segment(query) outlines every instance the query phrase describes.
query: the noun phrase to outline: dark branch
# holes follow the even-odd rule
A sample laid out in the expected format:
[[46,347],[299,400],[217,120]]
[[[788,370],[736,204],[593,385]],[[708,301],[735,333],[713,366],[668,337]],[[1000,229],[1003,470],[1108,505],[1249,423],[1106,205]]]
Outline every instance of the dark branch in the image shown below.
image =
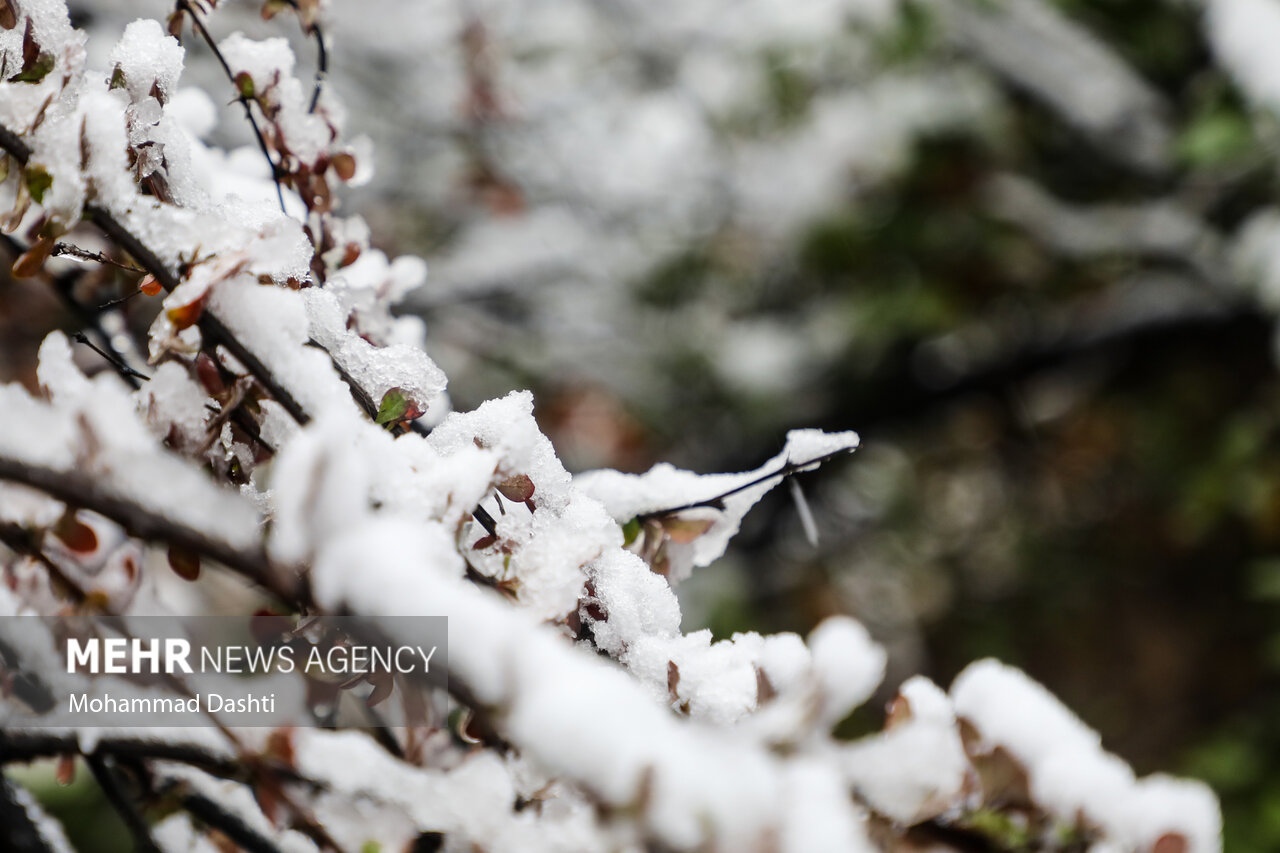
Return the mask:
[[150,377],[132,368],[116,355],[103,349],[92,343],[83,332],[76,332],[73,336],[76,341],[90,348],[114,367],[118,373],[149,382]]
[[271,841],[246,824],[240,817],[230,812],[211,799],[202,795],[190,792],[182,794],[182,804],[189,813],[208,826],[219,831],[247,853],[280,853],[279,848]]
[[779,469],[759,476],[745,483],[706,499],[664,509],[654,510],[639,514],[637,518],[642,521],[666,516],[683,511],[700,508],[724,509],[724,499],[766,482],[779,478],[785,479],[800,473],[811,470],[832,459],[856,450],[856,446],[840,449],[801,463],[796,463],[788,460]]
[[161,853],[142,814],[138,811],[121,778],[110,759],[99,753],[92,753],[83,757],[107,800],[120,817],[134,839],[135,849],[139,853]]
[[42,835],[29,814],[19,801],[17,786],[0,773],[0,848],[13,853],[53,853],[52,848]]
[[67,504],[91,509],[117,523],[139,538],[169,543],[210,558],[240,573],[281,600],[292,603],[299,599],[299,581],[274,568],[260,549],[244,550],[177,522],[131,500],[105,490],[98,480],[80,471],[66,472],[27,464],[13,459],[0,457],[0,479],[21,483],[41,491]]
[[[94,334],[103,350],[115,356],[107,359],[127,385],[136,390],[139,386],[135,377],[131,375],[132,369],[121,370],[119,366],[125,364],[122,354],[115,348],[110,335],[105,330],[98,315],[104,306],[92,309],[85,306],[74,296],[73,287],[80,273],[69,275],[49,276],[53,291],[65,308],[73,315],[80,326],[87,329]],[[9,235],[0,234],[0,241],[15,258],[21,255],[25,249]],[[4,134],[0,134],[1,141]]]

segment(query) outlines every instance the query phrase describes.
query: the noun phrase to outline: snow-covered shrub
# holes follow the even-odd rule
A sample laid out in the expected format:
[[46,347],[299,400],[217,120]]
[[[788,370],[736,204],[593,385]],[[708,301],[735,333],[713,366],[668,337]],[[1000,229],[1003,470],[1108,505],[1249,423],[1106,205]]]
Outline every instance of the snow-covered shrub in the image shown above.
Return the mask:
[[[251,850],[875,850],[1009,848],[1208,852],[1220,849],[1218,803],[1204,785],[1157,776],[1139,779],[1079,720],[1036,683],[992,660],[972,664],[947,692],[920,676],[901,685],[882,731],[849,743],[832,730],[874,694],[884,676],[885,654],[856,620],[832,616],[807,636],[683,633],[674,584],[720,557],[749,507],[777,483],[858,447],[856,434],[795,430],[778,456],[754,472],[704,477],[662,465],[641,476],[602,471],[571,477],[533,418],[531,395],[515,392],[466,412],[453,412],[422,321],[393,311],[426,277],[423,262],[374,250],[366,223],[336,213],[339,189],[370,171],[368,146],[347,136],[345,115],[322,76],[307,80],[285,40],[215,35],[214,4],[180,0],[169,20],[131,22],[102,66],[58,0],[0,0],[0,144],[6,155],[0,199],[17,275],[46,277],[72,301],[75,263],[118,266],[143,300],[164,295],[139,347],[111,312],[86,305],[86,340],[112,369],[86,376],[66,335],[52,333],[40,348],[38,396],[15,384],[0,389],[0,539],[13,554],[0,587],[0,614],[38,613],[54,636],[80,625],[219,607],[248,616],[258,600],[306,623],[340,614],[408,643],[415,637],[398,615],[449,617],[448,695],[408,684],[397,708],[361,692],[381,718],[363,729],[60,729],[9,725],[0,734],[0,761],[81,755],[146,850],[213,850],[230,843]],[[0,791],[0,832],[12,849],[65,849],[60,829],[9,781]],[[3,637],[6,703],[27,702],[50,636]],[[207,142],[215,101],[238,100],[255,131],[251,147],[225,151]],[[226,74],[212,92],[181,87],[185,44],[210,48]],[[291,13],[318,46],[326,37],[316,2],[268,0],[265,13]],[[140,809],[168,815],[148,826]]]

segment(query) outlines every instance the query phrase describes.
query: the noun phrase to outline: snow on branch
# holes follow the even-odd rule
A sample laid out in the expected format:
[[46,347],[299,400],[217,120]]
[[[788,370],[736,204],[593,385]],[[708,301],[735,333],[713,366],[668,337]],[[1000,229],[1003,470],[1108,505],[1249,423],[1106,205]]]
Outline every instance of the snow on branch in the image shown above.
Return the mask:
[[[897,690],[884,731],[848,743],[835,737],[837,725],[881,690],[888,656],[858,621],[835,615],[802,636],[685,632],[673,583],[722,556],[748,510],[775,485],[857,448],[857,434],[794,430],[780,453],[753,472],[704,476],[662,465],[641,476],[602,470],[572,477],[539,427],[529,392],[514,392],[466,412],[451,412],[444,374],[427,354],[424,324],[395,310],[426,278],[424,263],[377,252],[362,219],[339,216],[340,187],[366,176],[368,152],[344,137],[344,113],[329,87],[318,3],[287,0],[320,52],[316,80],[304,86],[286,40],[217,35],[216,3],[179,2],[169,30],[151,19],[131,22],[114,50],[91,53],[57,0],[0,0],[0,141],[9,167],[0,187],[21,274],[36,273],[94,227],[109,243],[93,260],[144,272],[140,293],[163,298],[138,353],[149,360],[149,381],[132,388],[115,373],[83,374],[65,333],[49,334],[39,352],[39,397],[16,385],[0,388],[0,524],[12,551],[0,597],[4,614],[38,613],[52,630],[73,617],[89,624],[229,602],[247,610],[256,586],[281,613],[308,623],[339,615],[408,645],[419,638],[404,614],[449,617],[448,694],[418,682],[415,707],[384,720],[369,693],[367,729],[169,730],[13,729],[0,732],[0,762],[81,755],[144,849],[211,849],[217,836],[251,850],[482,849],[492,851],[700,850],[887,851],[926,831],[1006,849],[1012,837],[1076,849],[1209,852],[1220,849],[1218,803],[1202,784],[1134,774],[1068,711],[1017,671],[980,661],[946,691],[918,676]],[[204,142],[213,124],[210,97],[182,86],[186,19],[217,56],[254,126],[256,151],[226,151]],[[59,831],[7,780],[0,799],[0,839],[27,849],[65,849]],[[49,653],[47,637],[26,637],[4,656],[0,705],[17,699],[14,655]],[[152,825],[147,817],[177,802],[181,810]],[[90,68],[88,56],[108,56],[108,68]]]

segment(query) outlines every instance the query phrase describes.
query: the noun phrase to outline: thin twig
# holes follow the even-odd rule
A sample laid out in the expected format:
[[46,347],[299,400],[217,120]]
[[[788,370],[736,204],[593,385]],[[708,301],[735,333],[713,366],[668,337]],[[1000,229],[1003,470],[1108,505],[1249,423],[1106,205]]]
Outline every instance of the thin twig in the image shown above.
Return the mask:
[[144,292],[140,289],[136,289],[127,294],[97,305],[94,310],[100,313],[111,308],[121,305],[131,300]]
[[[304,29],[308,34],[314,37],[317,45],[317,65],[314,80],[314,88],[308,111],[313,114],[317,108],[323,84],[327,76],[328,68],[328,54],[322,30],[317,22],[313,21]],[[288,4],[300,15],[301,9],[297,0],[287,0]]]
[[[274,843],[251,827],[238,816],[224,808],[213,800],[200,794],[187,792],[181,794],[182,806],[192,815],[205,824],[221,833],[247,853],[280,853],[280,850]],[[174,783],[175,788],[180,784]]]
[[[103,349],[115,355],[115,360],[109,359],[125,383],[135,391],[139,386],[137,380],[126,371],[122,371],[115,365],[124,364],[123,356],[115,347],[110,336],[102,325],[99,315],[104,306],[92,309],[85,306],[74,296],[73,287],[81,272],[75,271],[74,273],[48,277],[54,293],[63,304],[75,317],[77,322],[97,337]],[[15,258],[25,251],[19,243],[9,235],[0,233],[0,242]],[[0,147],[4,146],[5,135],[0,132]]]
[[88,261],[93,261],[127,271],[137,273],[146,273],[143,269],[132,265],[119,262],[107,256],[103,253],[90,251],[65,242],[57,242],[50,253],[53,257],[65,255]]
[[92,343],[83,332],[75,332],[73,338],[78,342],[90,348],[109,363],[119,372],[144,381],[149,381],[150,377],[129,366],[116,356]]
[[711,508],[723,510],[725,499],[753,487],[777,478],[787,478],[812,469],[832,459],[854,451],[857,447],[846,447],[797,464],[788,460],[777,470],[758,476],[747,482],[709,498],[663,509],[649,511],[636,515],[640,521],[662,517],[683,511],[700,508]]
[[235,78],[235,74],[197,12],[188,0],[177,0],[177,6],[190,14],[195,29],[206,43],[224,71],[228,79],[237,90],[237,100],[244,110],[245,116],[251,127],[260,149],[269,166],[281,210],[287,214],[281,183],[282,167],[273,160],[263,135],[251,108],[251,100],[240,93]]

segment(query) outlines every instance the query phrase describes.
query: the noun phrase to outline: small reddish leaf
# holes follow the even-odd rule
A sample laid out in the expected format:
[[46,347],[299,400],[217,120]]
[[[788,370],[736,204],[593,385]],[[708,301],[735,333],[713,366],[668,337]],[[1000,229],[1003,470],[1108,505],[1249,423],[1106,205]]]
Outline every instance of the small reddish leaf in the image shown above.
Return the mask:
[[152,275],[148,274],[142,278],[137,288],[144,294],[150,296],[155,296],[162,292],[162,286]]
[[75,757],[71,755],[64,755],[59,759],[56,772],[56,779],[59,784],[63,786],[69,786],[73,782],[75,777],[76,763]]
[[69,549],[78,553],[92,553],[98,549],[98,539],[93,529],[79,520],[73,512],[68,512],[62,516],[52,529],[53,534]]
[[294,730],[291,726],[274,729],[267,738],[265,754],[282,762],[289,767],[295,767],[295,753],[293,743]]
[[249,623],[250,634],[260,644],[275,644],[280,642],[292,632],[293,624],[289,617],[266,609],[260,609],[251,616]]
[[394,677],[389,673],[376,673],[367,678],[373,685],[373,689],[365,701],[367,707],[372,708],[384,701],[391,695],[394,689]]
[[166,309],[166,315],[177,331],[183,330],[197,323],[202,315],[203,309],[208,293],[207,289],[196,298],[184,304],[171,307]]
[[349,242],[344,249],[344,253],[339,263],[339,268],[344,268],[352,264],[359,258],[361,251],[359,245],[353,242]]
[[168,19],[168,32],[170,36],[180,41],[184,24],[184,10],[178,9],[171,14]]
[[522,503],[529,500],[534,495],[535,487],[531,479],[527,475],[519,474],[500,482],[496,487],[502,496],[513,502]]
[[667,687],[670,700],[674,702],[679,700],[678,691],[678,687],[680,679],[680,672],[678,667],[675,662],[669,660],[667,670]]
[[475,550],[483,550],[492,546],[497,540],[496,534],[489,534],[476,541],[472,547]]
[[10,30],[16,28],[18,11],[16,0],[0,0],[0,27],[6,30]]
[[214,398],[221,398],[227,393],[227,387],[217,366],[213,359],[203,351],[197,355],[195,366],[197,377],[207,393]]
[[334,155],[332,162],[333,168],[340,179],[345,182],[351,181],[356,172],[356,161],[352,155],[344,152]]
[[1190,848],[1188,841],[1183,835],[1176,833],[1165,833],[1158,838],[1152,848],[1152,853],[1186,853]]
[[288,3],[284,0],[267,0],[263,4],[261,10],[261,17],[265,20],[270,20],[283,11],[288,8]]
[[898,693],[888,706],[884,727],[886,731],[902,723],[909,721],[912,717],[912,711],[909,701],[902,695]]
[[168,560],[171,567],[178,576],[188,581],[195,581],[199,576],[201,566],[199,556],[177,546],[171,545],[168,551]]
[[52,251],[55,241],[51,238],[41,238],[25,252],[21,254],[13,264],[12,273],[17,278],[25,278],[33,276],[39,273]]

